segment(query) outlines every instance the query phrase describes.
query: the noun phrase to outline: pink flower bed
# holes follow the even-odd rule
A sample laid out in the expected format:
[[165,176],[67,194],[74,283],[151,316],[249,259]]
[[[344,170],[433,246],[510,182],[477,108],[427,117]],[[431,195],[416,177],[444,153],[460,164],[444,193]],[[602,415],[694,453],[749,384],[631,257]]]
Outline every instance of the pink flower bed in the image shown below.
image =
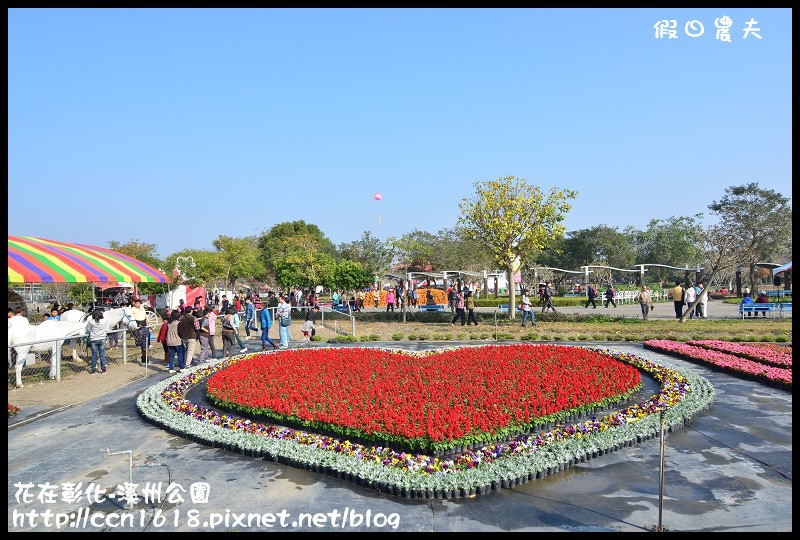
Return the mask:
[[784,388],[791,389],[792,381],[792,370],[773,366],[738,355],[707,348],[692,342],[684,343],[667,340],[647,340],[643,345],[648,349],[674,355],[690,361],[705,364],[727,373],[749,377],[755,380]]
[[777,367],[792,368],[792,350],[791,346],[786,347],[774,344],[753,344],[737,343],[718,340],[691,340],[686,344],[699,346],[708,349],[731,354],[751,359],[755,361]]

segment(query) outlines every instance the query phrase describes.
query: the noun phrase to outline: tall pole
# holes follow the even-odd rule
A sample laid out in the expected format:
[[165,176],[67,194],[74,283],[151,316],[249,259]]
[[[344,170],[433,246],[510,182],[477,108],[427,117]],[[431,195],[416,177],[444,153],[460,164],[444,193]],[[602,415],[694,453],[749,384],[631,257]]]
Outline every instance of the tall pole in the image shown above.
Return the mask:
[[662,409],[660,416],[660,479],[659,502],[659,511],[658,530],[663,531],[662,519],[663,515],[663,502],[664,480],[665,449],[664,418],[665,413]]

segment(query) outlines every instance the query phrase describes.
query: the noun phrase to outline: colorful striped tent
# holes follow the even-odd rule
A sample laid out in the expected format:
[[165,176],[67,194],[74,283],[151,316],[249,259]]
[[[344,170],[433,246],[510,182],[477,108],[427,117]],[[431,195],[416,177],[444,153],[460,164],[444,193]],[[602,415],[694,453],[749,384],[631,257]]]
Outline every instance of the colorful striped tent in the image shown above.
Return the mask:
[[169,279],[163,272],[127,255],[104,248],[82,244],[73,244],[31,237],[21,237],[8,235],[8,283],[124,282],[153,282],[168,283]]

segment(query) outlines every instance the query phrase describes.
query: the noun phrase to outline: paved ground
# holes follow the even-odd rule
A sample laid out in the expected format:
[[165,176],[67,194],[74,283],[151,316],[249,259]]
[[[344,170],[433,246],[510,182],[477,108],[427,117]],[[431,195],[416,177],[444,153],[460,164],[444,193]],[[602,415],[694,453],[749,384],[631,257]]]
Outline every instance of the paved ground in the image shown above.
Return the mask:
[[[55,525],[45,526],[41,517],[31,525],[32,511],[77,512],[80,506],[91,511],[94,521],[73,517],[78,523],[66,530],[193,531],[255,531],[260,530],[454,532],[483,531],[545,531],[608,532],[646,531],[660,524],[667,531],[792,532],[792,393],[740,379],[657,354],[646,352],[664,362],[691,368],[711,380],[719,396],[713,407],[687,427],[666,436],[663,506],[659,508],[660,441],[654,440],[595,459],[540,480],[469,499],[441,500],[413,500],[397,498],[334,478],[197,444],[162,431],[141,419],[135,411],[135,398],[153,379],[140,381],[83,404],[48,414],[9,419],[8,440],[8,531],[56,530]],[[163,514],[151,521],[154,511],[140,503],[135,508],[136,523],[122,527],[113,521],[125,507],[116,501],[70,503],[58,500],[65,492],[59,488],[54,503],[38,500],[43,484],[92,483],[108,489],[131,479],[140,489],[147,483],[176,483],[188,490],[193,482],[207,482],[210,487],[208,504],[180,503],[164,503]],[[275,524],[248,524],[236,520],[244,513],[259,513],[265,519],[275,515]],[[33,483],[31,502],[18,501],[18,484]],[[612,343],[608,347],[644,353],[641,345]],[[317,525],[298,522],[302,514],[315,515]],[[427,348],[433,345],[417,343],[408,348]],[[107,456],[105,449],[121,454]]]

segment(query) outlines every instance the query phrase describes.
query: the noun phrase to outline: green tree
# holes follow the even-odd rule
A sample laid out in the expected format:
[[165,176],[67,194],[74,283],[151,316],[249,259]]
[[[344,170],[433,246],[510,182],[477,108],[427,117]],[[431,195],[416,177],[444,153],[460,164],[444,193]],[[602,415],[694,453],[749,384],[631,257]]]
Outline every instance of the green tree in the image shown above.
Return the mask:
[[[181,257],[180,270],[187,278],[181,282],[191,287],[204,286],[219,287],[220,276],[225,276],[228,269],[228,260],[225,252],[217,252],[206,250],[187,249],[171,254],[165,261],[165,268],[169,269],[168,275],[173,276],[175,268],[178,264],[178,258]],[[173,277],[173,283],[177,284],[182,280]]]
[[[467,236],[483,245],[492,253],[499,268],[506,271],[509,285],[513,283],[513,274],[526,259],[532,259],[555,238],[563,236],[565,227],[561,224],[572,205],[567,201],[576,197],[578,192],[553,188],[545,196],[538,187],[529,185],[525,179],[518,179],[512,176],[508,176],[473,184],[476,192],[472,198],[463,200],[460,204],[461,214],[458,221]],[[510,287],[510,316],[514,317],[516,301],[514,287]]]
[[[157,254],[157,246],[154,244],[149,244],[135,239],[131,239],[126,243],[122,243],[115,241],[109,241],[109,248],[120,253],[130,256],[149,265],[154,268],[160,269],[169,277],[171,277],[170,271],[164,271],[167,267],[164,260],[160,259]],[[160,283],[138,283],[136,287],[138,292],[144,295],[163,293],[164,285]]]
[[311,234],[304,232],[284,239],[285,253],[284,261],[279,261],[276,267],[276,277],[280,285],[284,287],[297,287],[314,289],[318,285],[332,287],[334,273],[336,266],[336,259],[328,253],[319,249],[319,240]]
[[763,189],[755,182],[743,185],[731,186],[725,190],[725,195],[718,201],[714,201],[708,207],[711,211],[719,216],[722,229],[729,235],[738,240],[739,249],[738,254],[740,264],[747,267],[751,291],[756,289],[757,263],[770,261],[772,255],[785,251],[792,241],[792,208],[788,198],[773,190]]
[[704,231],[701,237],[700,246],[703,252],[702,264],[704,269],[705,277],[703,281],[705,285],[701,293],[682,315],[680,319],[681,323],[685,322],[689,315],[701,301],[704,296],[708,294],[717,274],[724,272],[732,266],[739,255],[740,248],[737,239],[729,234],[724,228],[718,225],[713,225]]
[[[687,267],[691,268],[701,264],[703,257],[702,241],[703,229],[701,223],[702,213],[694,216],[673,216],[665,220],[654,219],[649,222],[646,231],[637,231],[631,228],[625,229],[633,240],[637,260],[639,264],[654,264],[678,267]],[[657,281],[661,286],[676,279],[683,279],[683,275],[679,271],[661,266],[647,266],[646,280],[652,283]]]
[[[538,259],[540,265],[570,270],[579,270],[583,266],[605,266],[613,268],[634,270],[635,258],[635,252],[630,236],[606,225],[599,225],[591,228],[568,232],[563,240],[557,239]],[[620,278],[621,273],[608,268],[592,268],[589,277],[590,282],[601,284],[614,283],[614,277]]]
[[432,239],[432,253],[429,260],[433,271],[458,270],[477,273],[481,273],[485,270],[493,270],[497,267],[492,253],[487,249],[485,245],[471,238],[462,227],[457,227],[441,229]]
[[379,276],[389,269],[393,258],[393,253],[391,247],[385,242],[372,235],[369,231],[365,231],[359,240],[349,243],[341,243],[338,249],[338,258],[345,259],[358,262],[365,271],[373,277]]
[[374,277],[373,274],[363,269],[360,264],[355,261],[347,260],[342,260],[336,266],[333,276],[333,280],[332,288],[341,289],[349,291],[361,289],[370,285]]
[[233,287],[238,278],[250,278],[264,274],[264,266],[259,257],[257,239],[253,237],[238,238],[220,235],[212,243],[219,255],[220,272],[219,276],[223,281],[226,287]]
[[276,270],[280,263],[284,262],[289,253],[298,247],[298,242],[302,243],[307,241],[290,240],[297,237],[306,237],[316,242],[316,249],[321,252],[327,254],[335,260],[338,256],[335,246],[322,232],[318,226],[306,223],[302,220],[281,223],[275,225],[265,233],[258,238],[258,244],[259,256],[267,272],[272,273],[278,278]]

